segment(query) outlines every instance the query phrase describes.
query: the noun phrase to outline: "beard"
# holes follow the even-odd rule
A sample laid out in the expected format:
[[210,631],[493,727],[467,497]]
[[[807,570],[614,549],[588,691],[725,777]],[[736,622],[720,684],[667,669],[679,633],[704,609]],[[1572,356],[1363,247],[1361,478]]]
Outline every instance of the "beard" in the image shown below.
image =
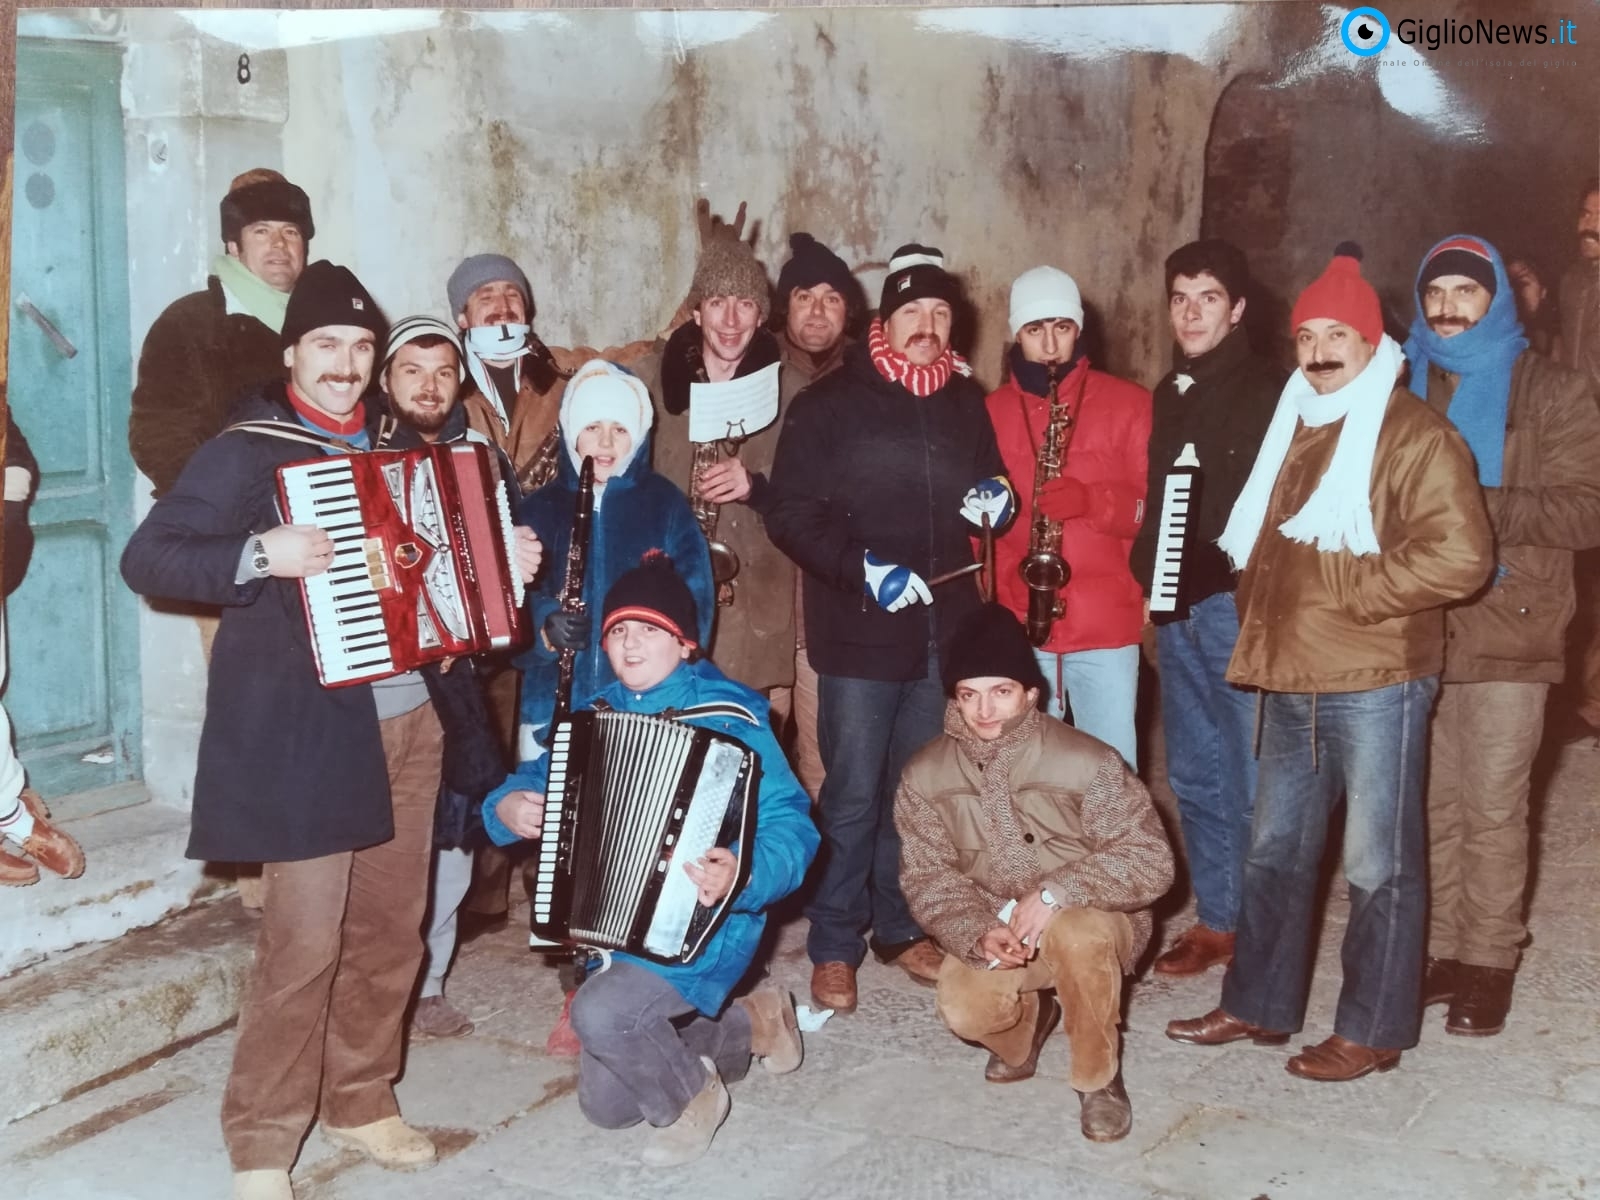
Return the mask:
[[396,401],[395,407],[402,420],[418,433],[435,433],[442,429],[449,418],[451,409],[444,405],[435,410],[424,410]]

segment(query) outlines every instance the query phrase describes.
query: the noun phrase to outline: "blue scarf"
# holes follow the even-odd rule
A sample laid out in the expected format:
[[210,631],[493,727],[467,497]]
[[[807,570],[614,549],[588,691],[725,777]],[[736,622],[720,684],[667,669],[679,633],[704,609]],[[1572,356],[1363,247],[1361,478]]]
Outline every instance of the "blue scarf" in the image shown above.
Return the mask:
[[1415,284],[1419,307],[1403,349],[1411,365],[1412,391],[1426,393],[1430,363],[1461,377],[1446,415],[1462,435],[1475,457],[1480,485],[1495,488],[1501,485],[1507,413],[1513,364],[1529,344],[1516,312],[1514,295],[1499,252],[1481,238],[1473,238],[1487,248],[1495,271],[1496,289],[1488,311],[1476,325],[1447,339],[1429,328],[1420,303],[1423,271],[1440,244],[1469,235],[1455,234],[1435,246],[1424,256]]

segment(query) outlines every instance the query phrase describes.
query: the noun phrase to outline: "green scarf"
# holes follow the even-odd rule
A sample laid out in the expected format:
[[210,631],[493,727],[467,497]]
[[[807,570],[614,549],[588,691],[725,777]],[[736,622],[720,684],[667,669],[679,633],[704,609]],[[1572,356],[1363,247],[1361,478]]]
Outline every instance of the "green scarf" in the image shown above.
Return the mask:
[[212,259],[212,270],[235,300],[251,315],[276,332],[281,333],[290,294],[279,291],[252,273],[237,258],[224,254]]

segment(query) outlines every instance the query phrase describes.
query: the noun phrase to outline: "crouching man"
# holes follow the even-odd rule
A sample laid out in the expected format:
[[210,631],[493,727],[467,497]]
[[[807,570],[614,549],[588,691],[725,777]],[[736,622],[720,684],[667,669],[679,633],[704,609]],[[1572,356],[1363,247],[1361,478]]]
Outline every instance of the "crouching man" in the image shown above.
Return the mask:
[[942,669],[949,703],[942,736],[916,753],[904,771],[894,805],[902,841],[901,886],[914,916],[947,953],[937,985],[937,1011],[952,1031],[991,1050],[984,1078],[993,1083],[1017,1082],[1033,1076],[1042,1045],[1060,1020],[1071,1045],[1071,1085],[1080,1093],[1082,1135],[1097,1142],[1121,1140],[1131,1128],[1131,1105],[1121,1081],[1119,1023],[1123,977],[1141,955],[1151,935],[1150,907],[1174,879],[1172,851],[1144,786],[1111,747],[1037,709],[1043,678],[1021,623],[1003,606],[988,604],[962,620]]
[[[749,969],[761,939],[766,910],[799,886],[820,838],[809,817],[809,802],[771,733],[765,700],[700,657],[696,601],[666,555],[654,550],[606,592],[601,625],[602,643],[617,679],[590,701],[590,707],[670,716],[733,737],[761,756],[754,850],[749,874],[721,927],[691,963],[667,966],[619,952],[594,962],[572,1002],[571,1021],[581,1043],[578,1101],[591,1122],[609,1129],[647,1122],[657,1129],[642,1155],[647,1165],[672,1167],[703,1156],[730,1107],[723,1080],[743,1077],[753,1054],[774,1074],[797,1069],[803,1053],[791,996],[766,989],[727,1004],[729,994]],[[484,801],[485,826],[497,845],[541,836],[549,754],[525,765]],[[739,867],[732,851],[718,846],[696,861],[681,863],[705,906],[715,905],[730,893]]]

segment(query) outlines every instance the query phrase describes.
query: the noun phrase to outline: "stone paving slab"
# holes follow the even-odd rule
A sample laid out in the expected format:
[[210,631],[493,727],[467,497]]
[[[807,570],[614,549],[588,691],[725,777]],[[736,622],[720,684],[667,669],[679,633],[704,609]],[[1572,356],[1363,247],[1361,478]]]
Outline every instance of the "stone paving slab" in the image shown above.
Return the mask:
[[1470,1145],[1472,1152],[1515,1162],[1529,1162],[1573,1181],[1600,1177],[1600,1106],[1560,1101],[1501,1088],[1488,1073],[1474,1086],[1460,1086],[1432,1100],[1409,1131],[1414,1144],[1448,1150]]

